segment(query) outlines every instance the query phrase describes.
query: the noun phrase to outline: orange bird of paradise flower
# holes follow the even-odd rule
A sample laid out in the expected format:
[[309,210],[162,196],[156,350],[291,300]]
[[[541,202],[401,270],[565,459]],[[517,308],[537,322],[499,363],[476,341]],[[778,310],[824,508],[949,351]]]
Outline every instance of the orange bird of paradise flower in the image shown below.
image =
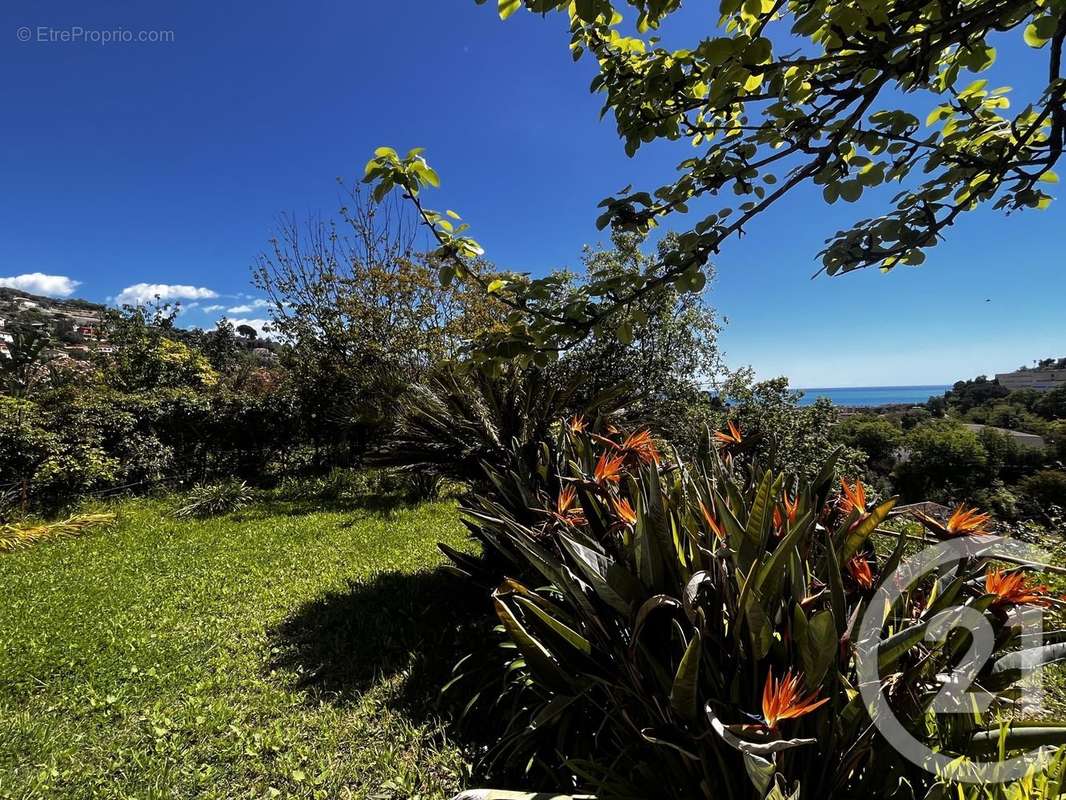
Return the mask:
[[714,437],[719,446],[733,446],[740,445],[743,440],[742,433],[738,426],[731,420],[727,420],[727,425],[728,431],[715,431]]
[[724,541],[726,537],[724,530],[702,501],[701,500],[699,507],[704,520],[708,527],[718,539]]
[[568,485],[561,490],[556,502],[555,517],[565,524],[577,526],[584,525],[587,521],[583,511],[577,503],[577,495],[575,487]]
[[798,515],[799,503],[799,497],[790,500],[786,491],[783,495],[782,502],[786,513],[783,516],[780,509],[776,504],[773,511],[773,523],[776,528],[780,529],[784,527],[784,522],[786,518],[790,524],[795,523]]
[[861,481],[857,479],[853,486],[849,487],[847,481],[843,479],[841,481],[842,492],[841,505],[845,514],[850,513],[853,509],[865,514],[867,502],[865,488]]
[[585,431],[588,424],[586,418],[581,415],[575,415],[569,420],[568,425],[570,431],[574,433],[581,433]]
[[923,525],[937,535],[943,538],[950,538],[959,536],[982,535],[987,533],[986,527],[991,518],[990,514],[981,512],[975,508],[967,508],[964,504],[960,504],[951,515],[945,524],[926,514],[918,511],[913,514]]
[[627,499],[621,498],[622,499],[612,500],[612,505],[615,513],[620,521],[628,525],[632,525],[636,523],[637,519],[637,514]]
[[1031,585],[1026,582],[1025,577],[1021,572],[1004,573],[1003,571],[989,568],[986,574],[986,593],[997,596],[992,605],[1000,606],[1011,605],[1027,605],[1050,606],[1050,601],[1046,594],[1048,587],[1043,585]]
[[614,483],[618,483],[620,480],[625,458],[623,454],[611,457],[607,453],[603,453],[599,458],[594,468],[594,480],[599,484]]
[[643,430],[629,435],[622,443],[620,447],[621,451],[628,456],[632,456],[637,462],[643,465],[656,464],[660,463],[660,455],[649,431]]
[[829,697],[817,700],[817,690],[802,697],[800,676],[794,675],[790,669],[779,682],[774,680],[772,667],[768,673],[762,696],[762,709],[765,726],[772,731],[776,731],[781,721],[797,718],[811,713],[829,701]]
[[869,564],[865,557],[860,554],[856,554],[852,559],[847,562],[847,568],[848,572],[858,585],[864,589],[869,589],[873,587],[874,577]]

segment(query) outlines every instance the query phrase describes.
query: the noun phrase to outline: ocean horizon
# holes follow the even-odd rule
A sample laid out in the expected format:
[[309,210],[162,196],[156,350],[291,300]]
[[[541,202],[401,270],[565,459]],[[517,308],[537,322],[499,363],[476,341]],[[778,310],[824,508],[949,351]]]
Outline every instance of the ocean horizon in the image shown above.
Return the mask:
[[799,406],[808,406],[823,397],[840,406],[861,407],[871,407],[894,404],[921,405],[925,403],[932,397],[941,395],[952,387],[950,385],[914,385],[908,386],[836,387],[823,387],[801,388],[795,390],[803,394],[799,401]]

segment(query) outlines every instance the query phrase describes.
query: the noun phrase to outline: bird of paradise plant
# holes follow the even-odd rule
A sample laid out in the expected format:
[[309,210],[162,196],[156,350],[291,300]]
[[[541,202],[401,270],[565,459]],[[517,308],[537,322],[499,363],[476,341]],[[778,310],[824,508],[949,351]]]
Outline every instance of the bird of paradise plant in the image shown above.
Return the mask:
[[[489,767],[506,776],[537,771],[538,779],[602,798],[833,800],[862,796],[879,797],[904,782],[919,794],[934,778],[895,753],[872,724],[860,695],[851,633],[870,601],[870,591],[901,563],[908,537],[886,538],[890,548],[872,546],[896,499],[871,504],[860,481],[835,485],[833,458],[811,481],[797,480],[756,461],[753,454],[711,451],[697,464],[625,458],[616,442],[564,430],[552,468],[561,484],[574,487],[586,522],[553,527],[548,513],[534,526],[521,521],[522,510],[482,499],[467,515],[485,546],[506,558],[508,577],[493,597],[506,648],[465,659],[449,691],[463,693],[462,706],[491,720],[507,707]],[[1041,596],[1041,588],[987,572],[988,560],[974,556],[945,589],[933,575],[884,611],[885,645],[879,663],[889,704],[918,737],[939,751],[964,756],[977,749],[1009,697],[1014,674],[1007,667],[1017,641],[988,594],[1014,602]],[[953,671],[952,650],[925,639],[929,619],[957,601],[985,609],[998,650],[975,680],[1001,694],[984,718],[965,726],[942,724],[930,707],[937,687],[929,676]],[[554,513],[557,497],[540,498]],[[848,513],[822,513],[847,505]],[[774,510],[787,525],[775,527]]]
[[848,572],[857,585],[863,589],[869,589],[873,587],[874,583],[874,576],[865,555],[858,554],[848,561],[846,567]]
[[724,447],[735,447],[741,445],[744,440],[741,430],[733,420],[727,420],[727,431],[715,431],[713,435],[714,439],[719,446]]
[[829,698],[817,699],[818,692],[814,691],[804,696],[801,690],[803,678],[790,670],[779,680],[775,682],[772,666],[768,671],[762,697],[762,708],[764,724],[771,731],[776,731],[782,721],[801,717],[814,712],[819,708],[829,702]]
[[616,516],[619,521],[626,525],[633,525],[638,519],[637,514],[628,500],[624,498],[612,499],[612,506]]
[[554,513],[555,518],[565,525],[572,526],[584,525],[587,521],[578,501],[576,488],[572,485],[566,485],[561,490],[557,498]]
[[987,528],[991,520],[991,514],[981,512],[975,508],[968,508],[963,504],[959,504],[945,523],[923,512],[918,511],[913,512],[913,516],[917,519],[929,530],[940,538],[952,538],[960,536],[981,535],[988,533]]
[[846,480],[842,478],[841,483],[842,497],[841,495],[840,505],[844,513],[849,513],[853,511],[857,511],[861,514],[865,513],[867,506],[866,490],[861,480],[856,480],[853,485],[849,486]]
[[626,437],[620,446],[620,450],[627,459],[633,463],[646,466],[647,465],[660,463],[661,457],[649,430],[642,430],[633,433]]
[[[798,516],[799,506],[799,497],[790,498],[786,491],[782,496],[780,506],[775,505],[773,513],[774,525],[775,529],[779,530],[784,529],[786,520],[790,524],[794,524]],[[781,512],[783,507],[784,513]]]
[[1028,583],[1024,574],[1020,571],[1016,570],[1008,572],[989,567],[986,576],[985,586],[987,594],[995,596],[993,605],[1002,606],[1027,605],[1049,606],[1052,602],[1047,595],[1048,587],[1044,585],[1032,585]]
[[607,452],[603,452],[600,456],[596,463],[593,474],[593,480],[596,484],[603,485],[620,482],[625,463],[625,455],[612,455]]

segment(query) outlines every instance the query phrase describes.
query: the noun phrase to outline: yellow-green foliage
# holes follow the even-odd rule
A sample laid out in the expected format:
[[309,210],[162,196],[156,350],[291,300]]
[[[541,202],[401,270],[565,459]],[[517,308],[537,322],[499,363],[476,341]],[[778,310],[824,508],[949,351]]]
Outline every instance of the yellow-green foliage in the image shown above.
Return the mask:
[[116,518],[115,513],[91,513],[74,515],[60,521],[32,524],[7,524],[0,526],[0,552],[9,552],[48,539],[76,537],[94,529],[112,524]]
[[181,374],[194,379],[203,387],[211,387],[217,385],[219,378],[218,374],[202,354],[192,349],[183,343],[163,337],[160,341],[160,358],[163,364],[171,371]]

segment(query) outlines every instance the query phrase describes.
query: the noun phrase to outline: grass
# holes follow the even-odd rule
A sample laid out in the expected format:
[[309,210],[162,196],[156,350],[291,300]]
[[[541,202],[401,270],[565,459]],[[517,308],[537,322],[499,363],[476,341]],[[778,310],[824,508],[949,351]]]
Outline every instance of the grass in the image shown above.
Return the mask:
[[434,714],[434,698],[454,660],[462,586],[439,568],[437,540],[462,548],[467,540],[450,502],[393,510],[313,510],[293,504],[256,505],[234,516],[199,521],[177,521],[163,500],[117,503],[118,522],[112,529],[71,540],[47,542],[0,557],[0,584],[5,588],[0,625],[0,798],[254,798],[269,797],[442,798],[466,784],[467,760]]

